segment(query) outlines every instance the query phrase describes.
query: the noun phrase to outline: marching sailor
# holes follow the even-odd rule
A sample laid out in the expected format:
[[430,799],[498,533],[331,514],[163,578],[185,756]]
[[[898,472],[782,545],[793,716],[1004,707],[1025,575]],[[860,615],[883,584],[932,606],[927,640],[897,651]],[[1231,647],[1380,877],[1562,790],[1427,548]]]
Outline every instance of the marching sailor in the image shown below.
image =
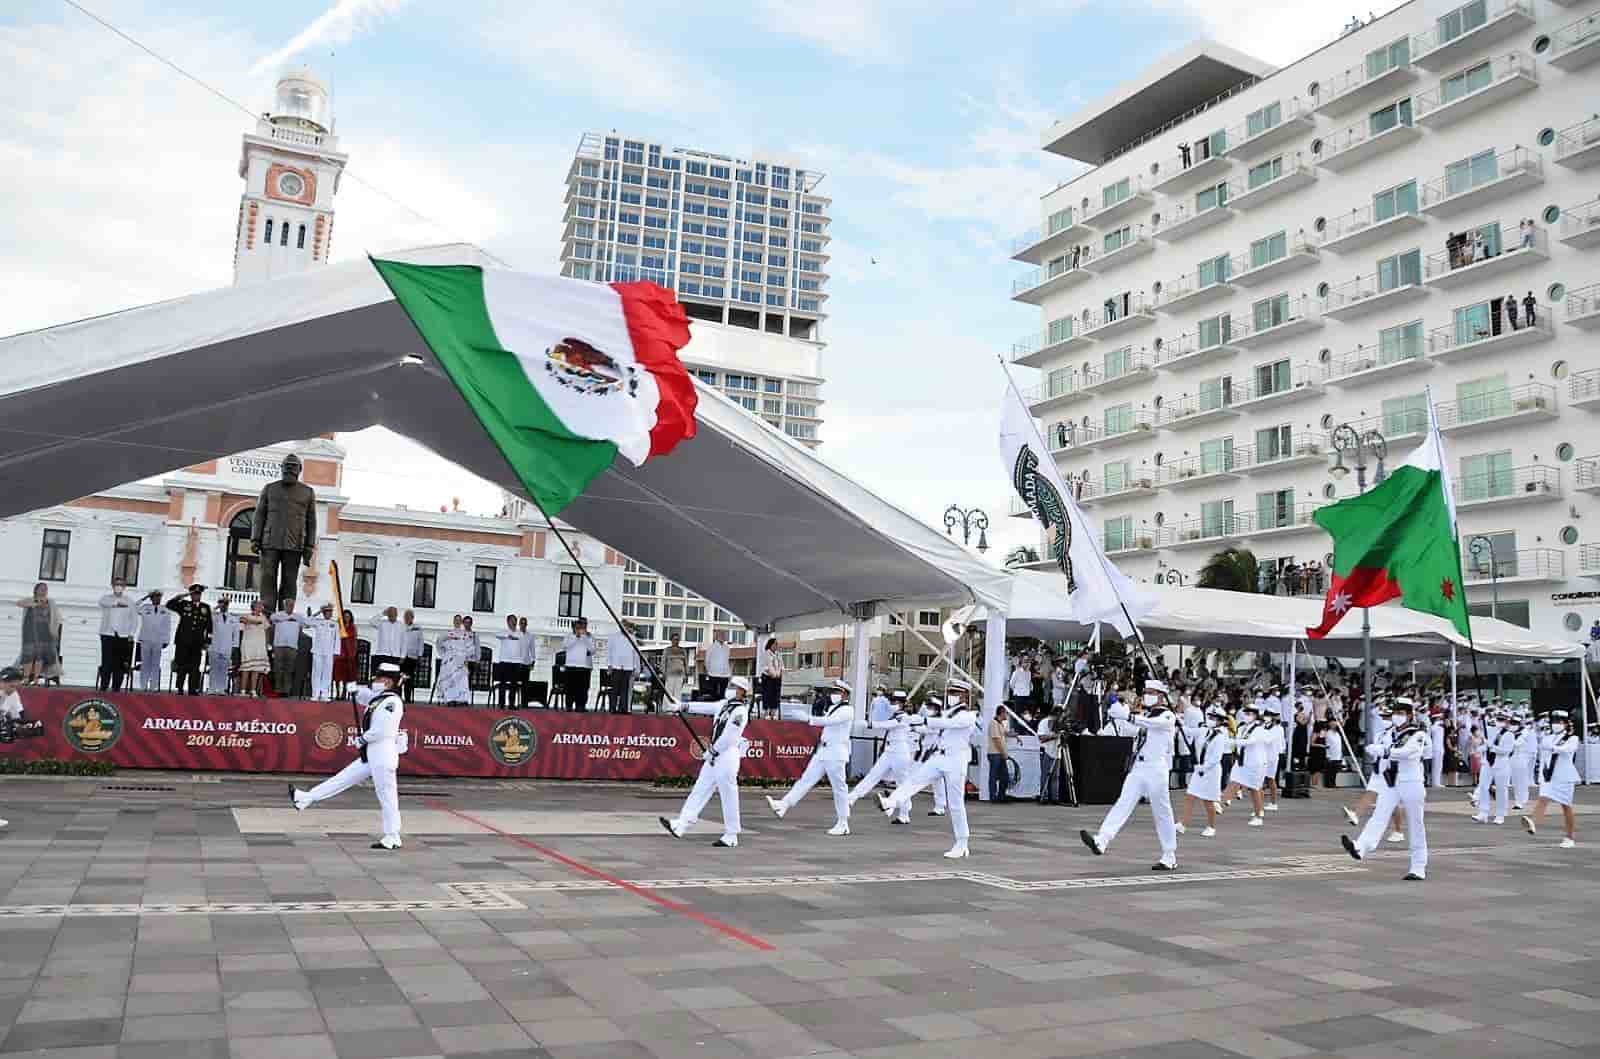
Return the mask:
[[1540,748],[1541,737],[1529,713],[1522,711],[1514,724],[1515,738],[1511,769],[1512,809],[1522,811],[1528,803],[1528,798],[1535,775]]
[[723,833],[713,845],[724,848],[736,847],[741,829],[738,778],[741,761],[750,746],[744,734],[749,718],[747,698],[750,688],[748,678],[733,675],[728,682],[729,698],[718,702],[686,702],[683,708],[690,713],[715,716],[710,740],[696,781],[676,818],[659,817],[660,824],[675,838],[681,838],[694,826],[713,793],[717,793],[723,816]]
[[375,677],[369,688],[359,689],[351,694],[356,704],[364,707],[358,739],[359,757],[338,773],[304,793],[290,784],[289,793],[295,810],[302,810],[318,802],[335,796],[369,779],[373,785],[381,811],[382,837],[371,845],[373,849],[395,850],[401,847],[401,816],[398,803],[397,770],[400,756],[408,750],[408,735],[401,727],[405,705],[397,690],[403,678],[398,662],[384,662],[378,665]]
[[1409,841],[1410,863],[1406,881],[1425,880],[1428,855],[1424,818],[1426,796],[1423,762],[1432,756],[1427,725],[1411,723],[1414,705],[1409,698],[1398,697],[1392,707],[1392,722],[1374,764],[1374,771],[1382,785],[1378,794],[1377,805],[1364,828],[1353,841],[1347,833],[1341,836],[1342,845],[1356,860],[1362,860],[1375,849],[1397,808],[1405,813],[1405,835]]
[[[1365,788],[1354,809],[1347,805],[1341,807],[1347,822],[1352,826],[1359,826],[1359,814],[1366,812],[1376,801],[1384,786],[1374,767],[1369,773]],[[1381,704],[1374,712],[1374,729],[1371,739],[1363,749],[1368,761],[1374,760],[1382,746],[1386,744],[1388,730],[1391,724],[1390,708]]]
[[1214,837],[1217,806],[1221,797],[1221,764],[1223,756],[1233,747],[1226,726],[1226,712],[1222,707],[1214,705],[1206,712],[1206,725],[1191,735],[1194,766],[1187,783],[1182,819],[1176,826],[1177,834],[1184,835],[1194,805],[1198,802],[1205,805],[1207,825],[1201,833],[1201,837]]
[[836,818],[834,825],[826,832],[831,836],[849,836],[850,801],[846,773],[854,711],[847,698],[851,690],[849,684],[842,680],[835,680],[826,706],[820,716],[815,715],[808,718],[808,724],[823,729],[817,745],[801,777],[781,799],[766,798],[769,807],[780,820],[796,804],[826,775],[831,789]]
[[1105,817],[1098,832],[1080,831],[1081,841],[1097,855],[1101,855],[1116,836],[1142,798],[1149,800],[1161,849],[1160,859],[1151,867],[1155,871],[1171,871],[1177,868],[1177,836],[1168,789],[1176,719],[1169,706],[1167,685],[1154,679],[1146,680],[1143,701],[1146,711],[1132,722],[1140,729],[1133,748],[1133,759],[1118,800]]
[[1560,710],[1550,712],[1551,732],[1540,739],[1542,755],[1548,759],[1540,771],[1539,796],[1528,815],[1521,817],[1528,834],[1535,834],[1549,803],[1554,802],[1562,807],[1565,836],[1558,846],[1564,849],[1574,848],[1576,819],[1573,804],[1574,791],[1580,777],[1573,758],[1581,746],[1580,738],[1571,732],[1568,712]]
[[1236,763],[1231,773],[1229,786],[1222,799],[1223,804],[1229,803],[1243,790],[1249,790],[1253,813],[1246,826],[1259,827],[1264,825],[1264,796],[1262,790],[1269,762],[1276,750],[1276,739],[1260,718],[1261,706],[1251,702],[1240,709],[1241,721],[1237,734],[1231,742],[1236,756]]
[[[1274,684],[1274,692],[1268,696],[1261,723],[1270,736],[1270,749],[1266,752],[1263,776],[1263,810],[1278,812],[1279,789],[1278,774],[1280,767],[1287,770],[1287,739],[1280,711],[1287,699],[1276,696],[1278,686]],[[1266,796],[1270,789],[1270,801]]]
[[878,794],[878,804],[888,818],[904,815],[915,793],[930,785],[946,785],[948,809],[955,841],[944,856],[952,860],[969,857],[969,834],[965,803],[965,781],[971,757],[971,738],[980,718],[966,701],[971,689],[964,681],[951,680],[947,685],[945,709],[913,719],[912,724],[924,727],[938,738],[932,755],[921,761],[904,783],[898,785],[893,795]]
[[[939,750],[939,731],[914,723],[913,728],[916,739],[917,763],[929,761]],[[931,817],[945,816],[947,812],[947,793],[945,781],[942,774],[930,784],[933,804],[927,815]],[[924,719],[940,714],[936,704],[931,698],[919,710],[916,716]]]
[[1430,786],[1441,789],[1443,783],[1443,776],[1446,748],[1446,735],[1442,702],[1436,700],[1431,712],[1429,731],[1430,745],[1432,755],[1430,761]]
[[[886,733],[883,751],[868,772],[849,793],[848,801],[851,805],[875,789],[881,780],[887,777],[898,787],[907,781],[914,766],[912,719],[906,712],[907,694],[902,689],[893,692],[892,711],[886,718],[868,721],[868,729]],[[896,824],[910,824],[910,806],[908,801],[890,822]]]
[[1098,735],[1131,738],[1138,736],[1139,728],[1130,719],[1130,709],[1125,703],[1119,701],[1111,704],[1107,710],[1108,720],[1097,733]]
[[1492,778],[1494,789],[1494,825],[1504,824],[1510,801],[1510,789],[1516,737],[1509,714],[1502,713],[1497,716],[1492,738],[1485,745],[1485,767],[1480,769],[1480,778],[1477,790],[1477,813],[1470,819],[1477,823],[1489,823],[1489,785]]

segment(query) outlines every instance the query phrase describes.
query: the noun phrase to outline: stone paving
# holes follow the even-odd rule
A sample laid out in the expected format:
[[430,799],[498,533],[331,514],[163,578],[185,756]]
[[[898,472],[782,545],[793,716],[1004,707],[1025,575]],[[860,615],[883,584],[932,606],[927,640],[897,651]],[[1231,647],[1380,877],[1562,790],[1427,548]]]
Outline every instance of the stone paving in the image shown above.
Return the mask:
[[368,850],[377,816],[367,789],[295,816],[278,780],[141,773],[102,780],[0,779],[0,930],[0,1056],[48,1059],[404,1059],[408,1057],[907,1057],[1123,1056],[1132,1059],[1600,1055],[1600,891],[1593,884],[1600,843],[1562,852],[1554,815],[1539,836],[1471,824],[1457,811],[1465,792],[1444,792],[1429,835],[1434,857],[1427,883],[1405,883],[1403,846],[1358,865],[1338,850],[1342,821],[1329,796],[1285,803],[1259,830],[1230,811],[1216,839],[1185,838],[1177,874],[1150,873],[1156,843],[1144,809],[1104,858],[1091,857],[1076,837],[1102,810],[972,803],[973,858],[947,862],[948,823],[917,813],[911,827],[891,827],[861,802],[849,838],[829,838],[827,792],[816,792],[780,823],[752,790],[742,797],[747,830],[738,850],[713,849],[715,818],[676,843],[653,825],[680,797],[624,786],[428,781],[402,783],[408,843],[397,855]]

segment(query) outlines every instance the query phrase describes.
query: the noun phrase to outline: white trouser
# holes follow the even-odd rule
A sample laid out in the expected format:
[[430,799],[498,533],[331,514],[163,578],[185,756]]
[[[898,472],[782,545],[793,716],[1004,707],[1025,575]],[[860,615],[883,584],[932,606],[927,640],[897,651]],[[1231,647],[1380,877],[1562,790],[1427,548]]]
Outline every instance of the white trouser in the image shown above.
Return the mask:
[[301,801],[306,806],[334,797],[352,787],[371,779],[380,807],[383,836],[399,838],[401,831],[401,816],[398,803],[397,770],[392,768],[374,768],[358,758],[338,773],[302,794]]
[[1510,783],[1513,791],[1512,801],[1519,805],[1526,805],[1530,791],[1532,775],[1532,763],[1527,758],[1519,756],[1513,758],[1511,768],[1511,779]]
[[161,659],[164,647],[161,643],[140,641],[139,646],[140,672],[140,686],[142,690],[159,691],[161,687]]
[[[872,792],[880,781],[886,776],[894,781],[897,788],[906,782],[913,768],[913,761],[909,754],[897,753],[883,753],[877,760],[867,774],[849,793],[849,803],[853,805],[856,801]],[[904,820],[909,820],[910,811],[908,803],[903,809],[899,817]]]
[[211,693],[220,694],[227,692],[230,678],[231,654],[220,654],[216,652],[209,652],[209,666],[208,689]]
[[1163,857],[1176,856],[1177,838],[1169,794],[1167,773],[1136,769],[1127,775],[1117,801],[1106,815],[1096,837],[1102,850],[1108,848],[1127,821],[1142,797],[1149,800]]
[[332,675],[334,656],[330,654],[319,654],[313,653],[311,671],[311,692],[313,699],[331,700]]
[[1431,784],[1435,787],[1441,787],[1443,782],[1444,761],[1444,757],[1441,755],[1431,758]]
[[947,770],[940,754],[927,761],[918,763],[904,782],[897,787],[889,802],[896,815],[904,813],[915,795],[930,784],[935,790],[936,806],[940,789],[959,791],[959,796],[948,800],[947,807],[957,845],[966,846],[969,836],[964,794],[965,760],[960,761]]
[[[940,778],[931,784],[934,811],[942,813],[947,811],[949,780],[941,773]],[[960,782],[964,783],[964,775]],[[964,787],[963,789],[963,801],[964,799]]]
[[837,822],[848,822],[850,814],[849,792],[846,780],[846,762],[836,760],[821,760],[818,755],[813,755],[799,780],[781,800],[786,810],[796,804],[826,775],[830,785]]
[[[1498,818],[1505,817],[1509,808],[1512,765],[1508,757],[1500,756],[1493,767],[1484,766],[1480,770],[1477,792],[1477,810],[1479,814],[1491,815]],[[1492,780],[1495,790],[1494,795],[1495,813],[1489,814],[1489,794],[1488,789]]]
[[686,833],[698,820],[714,791],[718,796],[723,814],[723,838],[734,839],[741,831],[740,805],[737,781],[740,759],[734,754],[725,754],[716,763],[704,762],[693,787],[675,820],[675,826],[680,833]]
[[1406,821],[1405,831],[1410,851],[1410,872],[1425,876],[1428,859],[1428,850],[1424,823],[1425,789],[1419,781],[1404,781],[1391,788],[1385,784],[1379,791],[1375,809],[1355,842],[1358,849],[1364,856],[1378,847],[1388,830],[1391,818],[1397,807],[1404,810]]

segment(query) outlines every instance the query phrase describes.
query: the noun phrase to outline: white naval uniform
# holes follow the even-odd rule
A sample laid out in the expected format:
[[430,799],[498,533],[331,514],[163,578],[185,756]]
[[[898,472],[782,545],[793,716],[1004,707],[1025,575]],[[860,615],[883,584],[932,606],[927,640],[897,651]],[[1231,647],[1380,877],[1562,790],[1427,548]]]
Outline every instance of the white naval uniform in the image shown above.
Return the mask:
[[749,744],[744,735],[748,719],[748,704],[741,700],[725,700],[715,703],[685,703],[686,713],[715,716],[710,743],[695,783],[673,823],[674,833],[681,835],[693,827],[714,791],[718,795],[723,817],[723,842],[734,846],[741,831],[738,779],[740,764]]
[[854,718],[853,707],[846,699],[830,706],[823,715],[808,717],[808,725],[822,728],[820,739],[802,775],[779,802],[786,812],[796,804],[826,775],[830,785],[837,824],[847,824],[850,816],[849,788],[846,779],[846,766],[849,758],[851,729]]
[[[1388,831],[1391,819],[1397,807],[1403,809],[1406,821],[1405,831],[1410,853],[1410,872],[1425,877],[1428,858],[1427,840],[1424,823],[1426,792],[1424,783],[1423,760],[1431,755],[1430,739],[1425,728],[1394,729],[1390,728],[1374,762],[1374,773],[1379,784],[1378,801],[1364,828],[1354,842],[1363,857],[1378,847]],[[1391,761],[1398,765],[1395,784],[1391,787],[1383,774]]]
[[407,735],[401,728],[404,706],[401,696],[393,691],[374,692],[369,687],[356,691],[356,703],[365,707],[362,722],[362,755],[338,773],[307,791],[294,793],[297,807],[304,808],[337,795],[352,787],[371,779],[380,807],[382,832],[384,839],[400,840],[402,823],[398,802],[397,773],[399,757],[409,749]]
[[1375,763],[1382,751],[1388,744],[1388,736],[1394,726],[1389,722],[1377,717],[1374,724],[1374,736],[1365,748],[1366,757],[1370,764],[1366,787],[1366,791],[1379,795],[1385,787]]
[[1512,757],[1511,774],[1512,801],[1517,807],[1526,806],[1535,776],[1536,763],[1539,752],[1540,736],[1533,725],[1525,725],[1516,733]]
[[[921,725],[916,725],[917,731],[916,761],[913,766],[914,772],[915,764],[927,760],[937,753],[939,745],[939,732]],[[942,776],[930,784],[933,802],[932,814],[941,815],[947,813],[947,786]],[[918,712],[918,717],[925,718],[931,715],[925,709]]]
[[1203,728],[1193,736],[1194,764],[1187,783],[1186,793],[1201,801],[1216,802],[1221,798],[1221,764],[1223,756],[1232,749],[1233,743],[1225,727],[1218,725]]
[[229,686],[233,650],[239,646],[241,631],[240,618],[231,614],[225,615],[214,607],[213,612],[212,637],[208,650],[209,666],[208,691],[214,694],[226,693]]
[[[1477,816],[1485,816],[1489,814],[1488,788],[1492,779],[1495,789],[1493,818],[1503,820],[1509,810],[1513,752],[1515,748],[1515,737],[1509,725],[1497,728],[1485,746],[1484,764],[1481,769],[1477,791]],[[1495,756],[1492,765],[1488,762],[1491,752]]]
[[311,642],[311,694],[314,701],[332,701],[332,677],[334,661],[340,650],[340,634],[338,620],[318,616],[308,621],[308,631]]
[[1442,720],[1434,720],[1430,726],[1429,733],[1431,752],[1430,764],[1431,768],[1430,782],[1433,787],[1442,787],[1443,781],[1443,770],[1446,746],[1445,727]]
[[161,667],[163,650],[170,643],[172,634],[171,623],[173,613],[164,606],[158,606],[146,597],[139,602],[136,609],[139,616],[139,642],[140,688],[147,691],[159,691],[161,687]]
[[921,789],[930,785],[935,787],[935,804],[938,809],[938,788],[946,788],[946,804],[956,842],[955,849],[966,850],[969,834],[965,802],[965,781],[971,758],[971,737],[979,722],[978,713],[969,706],[952,707],[942,716],[919,717],[912,722],[925,727],[937,736],[937,747],[932,756],[918,763],[905,782],[897,787],[887,804],[898,816]]
[[[907,782],[915,763],[912,743],[911,718],[903,713],[880,720],[869,721],[868,729],[887,732],[883,751],[865,776],[849,793],[849,801],[852,805],[861,798],[872,792],[885,775],[894,782],[897,788]],[[910,808],[908,802],[902,809],[899,818],[902,823],[909,822]]]
[[1106,850],[1125,824],[1142,798],[1149,800],[1161,849],[1161,862],[1176,865],[1177,836],[1168,788],[1174,730],[1176,726],[1175,716],[1169,709],[1153,717],[1142,715],[1132,721],[1141,731],[1135,742],[1132,767],[1125,778],[1119,797],[1104,819],[1095,837],[1100,850]]
[[1112,718],[1098,731],[1097,735],[1131,738],[1137,736],[1137,726],[1131,721],[1116,718]]
[[1550,734],[1542,739],[1542,746],[1549,760],[1540,773],[1539,795],[1559,805],[1570,807],[1573,803],[1575,788],[1580,778],[1573,759],[1581,745],[1581,741],[1577,735],[1571,733],[1563,735]]
[[1271,732],[1260,722],[1245,725],[1232,742],[1237,760],[1230,776],[1231,783],[1259,792],[1264,783],[1269,761],[1275,749],[1276,742]]

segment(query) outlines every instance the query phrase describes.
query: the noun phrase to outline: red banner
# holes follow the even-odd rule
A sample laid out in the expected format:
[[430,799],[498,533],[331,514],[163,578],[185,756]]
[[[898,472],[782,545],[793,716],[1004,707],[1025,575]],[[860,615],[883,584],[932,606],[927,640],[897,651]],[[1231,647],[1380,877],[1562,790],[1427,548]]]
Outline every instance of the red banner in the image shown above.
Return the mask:
[[[341,769],[357,751],[350,703],[126,692],[101,694],[73,689],[21,690],[27,718],[42,722],[42,731],[0,745],[0,758],[102,759],[122,768],[209,771],[321,773]],[[512,711],[415,705],[407,707],[402,724],[410,742],[399,772],[415,776],[645,780],[698,773],[700,750],[678,717],[536,710]],[[816,739],[809,726],[793,722],[752,721],[747,734],[752,746],[740,770],[746,776],[788,779],[801,774]],[[689,719],[703,740],[709,736],[710,718]]]

